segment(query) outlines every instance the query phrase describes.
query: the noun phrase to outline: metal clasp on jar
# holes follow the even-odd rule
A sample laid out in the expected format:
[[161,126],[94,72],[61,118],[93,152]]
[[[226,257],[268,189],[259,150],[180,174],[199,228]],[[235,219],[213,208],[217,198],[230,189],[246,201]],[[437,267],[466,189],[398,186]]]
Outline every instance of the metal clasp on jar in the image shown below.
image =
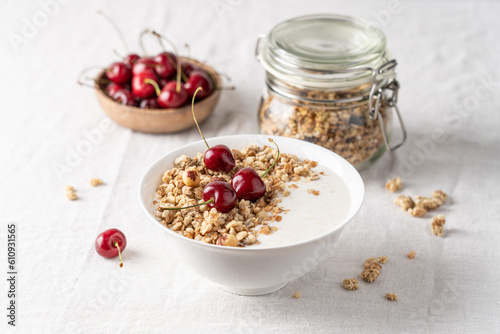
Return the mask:
[[[396,67],[397,61],[394,59],[387,62],[378,68],[372,71],[373,83],[369,96],[369,110],[368,115],[370,119],[374,120],[378,119],[382,132],[386,149],[392,152],[403,145],[407,138],[407,132],[398,107],[397,104],[398,93],[400,86],[399,82],[395,78],[391,80],[383,86],[378,87],[379,78],[376,76],[383,75],[392,70]],[[392,147],[390,146],[383,118],[380,113],[380,107],[382,100],[390,107],[394,107],[402,132],[402,138],[400,142]]]

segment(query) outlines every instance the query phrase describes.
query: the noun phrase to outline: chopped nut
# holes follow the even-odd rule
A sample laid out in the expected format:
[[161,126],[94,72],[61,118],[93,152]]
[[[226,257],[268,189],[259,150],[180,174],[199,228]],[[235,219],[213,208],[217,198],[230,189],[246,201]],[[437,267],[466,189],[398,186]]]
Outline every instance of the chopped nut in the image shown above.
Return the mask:
[[360,287],[358,285],[359,281],[355,278],[350,278],[352,279],[344,279],[343,281],[343,285],[346,290],[356,290]]
[[72,186],[66,186],[65,190],[68,191],[74,191],[74,187]]
[[367,282],[372,282],[376,280],[380,273],[380,271],[376,269],[366,269],[361,272],[361,277]]
[[377,262],[381,263],[379,264],[384,264],[388,261],[388,257],[385,255],[377,258]]
[[73,191],[67,191],[66,193],[66,197],[70,200],[72,201],[78,199],[78,198],[77,194]]
[[386,298],[390,300],[398,300],[398,296],[394,293],[386,293]]
[[404,211],[406,211],[415,207],[415,204],[411,197],[409,196],[408,196],[401,195],[394,199],[394,203],[401,207]]
[[413,259],[415,258],[416,252],[414,251],[410,251],[407,255],[408,258]]
[[431,222],[432,233],[437,236],[441,237],[443,234],[443,226],[445,223],[446,222],[445,217],[444,215],[440,215],[433,217],[433,218]]
[[187,170],[182,174],[182,177],[184,184],[190,187],[198,187],[200,184],[200,176],[197,170],[192,168],[191,168]]
[[440,206],[441,205],[446,201],[448,197],[446,193],[445,193],[440,190],[436,190],[430,195],[434,198],[440,201],[441,202]]
[[297,299],[301,297],[301,293],[300,292],[296,292],[293,296],[293,298]]
[[92,178],[92,180],[91,178],[89,182],[90,184],[90,185],[94,187],[99,186],[103,184],[103,181],[101,179],[97,178]]
[[228,246],[232,247],[236,247],[238,246],[238,242],[237,238],[234,235],[226,233],[222,235],[217,239],[217,245]]
[[388,181],[387,182],[385,186],[389,191],[393,193],[402,188],[402,182],[399,176],[395,178]]
[[415,217],[423,217],[427,212],[428,211],[424,208],[420,207],[415,207],[407,210],[409,214]]
[[442,203],[441,201],[435,198],[429,198],[422,196],[416,196],[415,199],[415,206],[417,207],[421,207],[427,210],[431,210],[435,209],[441,205]]

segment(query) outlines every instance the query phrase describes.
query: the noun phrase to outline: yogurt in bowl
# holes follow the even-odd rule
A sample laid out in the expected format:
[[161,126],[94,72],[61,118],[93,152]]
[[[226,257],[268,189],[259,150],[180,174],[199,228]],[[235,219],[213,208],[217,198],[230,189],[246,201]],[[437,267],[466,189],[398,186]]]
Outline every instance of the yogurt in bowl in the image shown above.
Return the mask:
[[[316,171],[323,174],[319,180],[308,182],[297,182],[289,197],[283,197],[281,206],[289,211],[281,215],[283,219],[271,223],[278,230],[269,235],[259,234],[260,244],[243,247],[226,247],[205,243],[188,238],[166,227],[156,218],[155,197],[157,188],[162,182],[163,173],[174,166],[174,160],[182,155],[193,156],[206,150],[204,142],[200,141],[182,147],[167,154],[154,163],[145,173],[140,183],[139,194],[141,204],[150,220],[162,229],[172,252],[177,255],[178,259],[200,275],[212,281],[225,290],[233,293],[245,295],[258,295],[272,292],[281,288],[289,282],[302,276],[313,269],[327,255],[338,238],[344,226],[355,216],[362,204],[364,195],[364,187],[362,179],[354,167],[338,155],[317,145],[294,139],[282,137],[271,137],[279,146],[282,152],[296,155],[301,160],[307,159],[319,162]],[[224,144],[232,148],[239,149],[252,144],[260,146],[269,145],[269,136],[259,135],[238,135],[208,139],[209,145]]]

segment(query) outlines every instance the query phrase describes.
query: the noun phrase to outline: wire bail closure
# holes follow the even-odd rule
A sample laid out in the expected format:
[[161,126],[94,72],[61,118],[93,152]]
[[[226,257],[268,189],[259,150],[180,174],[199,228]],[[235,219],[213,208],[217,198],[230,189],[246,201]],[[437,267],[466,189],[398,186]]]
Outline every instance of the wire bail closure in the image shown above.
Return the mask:
[[[381,66],[379,68],[372,71],[373,82],[369,96],[369,106],[368,115],[371,120],[375,120],[378,119],[381,128],[386,149],[391,152],[402,146],[405,142],[407,138],[407,132],[397,105],[398,94],[400,86],[399,82],[395,78],[391,80],[383,86],[378,87],[378,75],[382,75],[396,68],[397,62],[394,58]],[[400,142],[392,147],[390,146],[383,118],[380,113],[380,106],[382,101],[390,107],[394,107],[402,132],[402,138]]]

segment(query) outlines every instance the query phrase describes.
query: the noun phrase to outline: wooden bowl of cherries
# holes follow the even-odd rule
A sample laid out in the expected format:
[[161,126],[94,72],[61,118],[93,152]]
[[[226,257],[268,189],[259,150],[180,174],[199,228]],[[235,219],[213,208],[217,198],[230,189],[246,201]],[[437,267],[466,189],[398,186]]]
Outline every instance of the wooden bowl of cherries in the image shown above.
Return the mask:
[[[94,78],[93,86],[96,91],[98,101],[105,113],[117,123],[125,127],[138,131],[150,133],[168,133],[182,131],[195,125],[191,112],[191,104],[193,96],[197,89],[202,88],[196,95],[195,103],[198,121],[202,122],[212,113],[219,99],[221,87],[221,77],[212,67],[191,58],[181,57],[171,52],[164,51],[153,56],[140,56],[131,52],[120,61],[114,62],[104,69]],[[164,41],[172,45],[170,41],[154,31],[145,31],[158,39],[159,43],[164,50]]]

